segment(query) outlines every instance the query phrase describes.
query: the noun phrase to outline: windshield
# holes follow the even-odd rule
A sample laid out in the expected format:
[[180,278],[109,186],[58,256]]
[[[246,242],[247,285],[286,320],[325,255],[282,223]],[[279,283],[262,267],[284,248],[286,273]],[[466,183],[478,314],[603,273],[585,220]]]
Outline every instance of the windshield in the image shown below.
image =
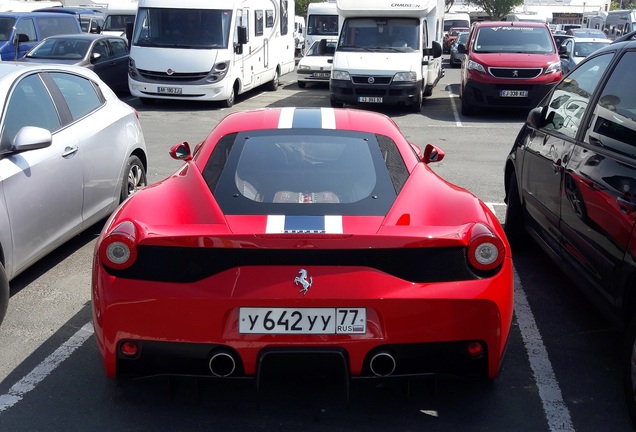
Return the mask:
[[15,24],[15,18],[4,17],[6,18],[0,18],[0,41],[8,41],[11,36],[12,30]]
[[419,50],[419,19],[385,18],[380,19],[372,18],[350,18],[345,21],[340,37],[338,49],[347,50],[388,51],[413,52]]
[[209,48],[228,48],[230,26],[232,15],[232,10],[190,9],[140,8],[137,15],[132,44],[138,46],[186,48],[202,49]]
[[522,53],[545,54],[555,53],[555,49],[553,43],[553,39],[547,27],[525,27],[516,25],[512,26],[483,27],[478,30],[474,45],[474,51],[484,53]]
[[46,39],[27,53],[26,57],[36,59],[74,59],[78,60],[84,58],[90,46],[90,41],[86,40],[66,39],[55,39]]
[[460,20],[445,20],[444,23],[444,32],[448,32],[451,28],[456,27],[461,27],[468,28],[469,26],[469,22],[468,20],[464,20],[458,19]]
[[308,17],[307,30],[307,35],[327,35],[338,36],[338,15],[311,15]]
[[118,31],[125,32],[127,23],[133,23],[135,20],[135,14],[114,14],[112,15],[108,15],[104,22],[103,31]]
[[335,51],[336,45],[336,41],[322,39],[319,41],[314,42],[308,51],[307,50],[306,56],[333,56]]

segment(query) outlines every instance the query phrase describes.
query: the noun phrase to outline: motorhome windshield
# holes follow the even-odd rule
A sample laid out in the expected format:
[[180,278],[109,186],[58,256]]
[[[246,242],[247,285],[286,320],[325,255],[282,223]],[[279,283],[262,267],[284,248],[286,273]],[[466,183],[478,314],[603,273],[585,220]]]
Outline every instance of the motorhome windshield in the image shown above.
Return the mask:
[[351,50],[390,51],[411,52],[419,50],[419,19],[392,18],[348,18],[343,25],[338,48],[340,50]]
[[133,45],[150,47],[208,49],[213,48],[227,48],[229,42],[230,26],[232,15],[232,10],[146,8],[145,8],[139,8],[137,15],[132,42]]

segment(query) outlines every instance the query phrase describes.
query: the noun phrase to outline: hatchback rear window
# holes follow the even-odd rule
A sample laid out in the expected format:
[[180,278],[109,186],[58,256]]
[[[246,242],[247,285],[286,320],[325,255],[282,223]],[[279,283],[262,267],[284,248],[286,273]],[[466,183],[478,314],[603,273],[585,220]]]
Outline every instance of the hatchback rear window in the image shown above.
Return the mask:
[[547,28],[541,27],[507,26],[497,26],[495,27],[485,27],[479,28],[473,48],[474,52],[489,53],[523,53],[546,54],[555,53],[552,37]]

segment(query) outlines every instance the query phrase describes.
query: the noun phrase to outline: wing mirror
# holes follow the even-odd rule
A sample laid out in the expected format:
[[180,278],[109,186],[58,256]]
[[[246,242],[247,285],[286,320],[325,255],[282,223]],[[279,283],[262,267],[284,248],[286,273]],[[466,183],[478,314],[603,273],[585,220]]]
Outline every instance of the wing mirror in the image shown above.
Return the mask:
[[436,146],[431,144],[427,144],[425,148],[422,160],[424,163],[428,164],[432,162],[440,162],[444,158],[445,154],[441,149]]
[[169,153],[172,158],[177,160],[188,161],[192,159],[192,154],[189,143],[184,141],[175,145],[170,149]]

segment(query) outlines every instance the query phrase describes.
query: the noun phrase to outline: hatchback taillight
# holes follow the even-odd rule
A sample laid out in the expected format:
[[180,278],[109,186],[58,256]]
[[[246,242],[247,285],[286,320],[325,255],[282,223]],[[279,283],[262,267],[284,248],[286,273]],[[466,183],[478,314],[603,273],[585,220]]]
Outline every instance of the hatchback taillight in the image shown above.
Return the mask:
[[137,250],[136,245],[137,231],[134,224],[127,220],[116,227],[102,240],[99,250],[99,255],[103,265],[116,270],[120,270],[125,269],[133,265],[137,257]]

